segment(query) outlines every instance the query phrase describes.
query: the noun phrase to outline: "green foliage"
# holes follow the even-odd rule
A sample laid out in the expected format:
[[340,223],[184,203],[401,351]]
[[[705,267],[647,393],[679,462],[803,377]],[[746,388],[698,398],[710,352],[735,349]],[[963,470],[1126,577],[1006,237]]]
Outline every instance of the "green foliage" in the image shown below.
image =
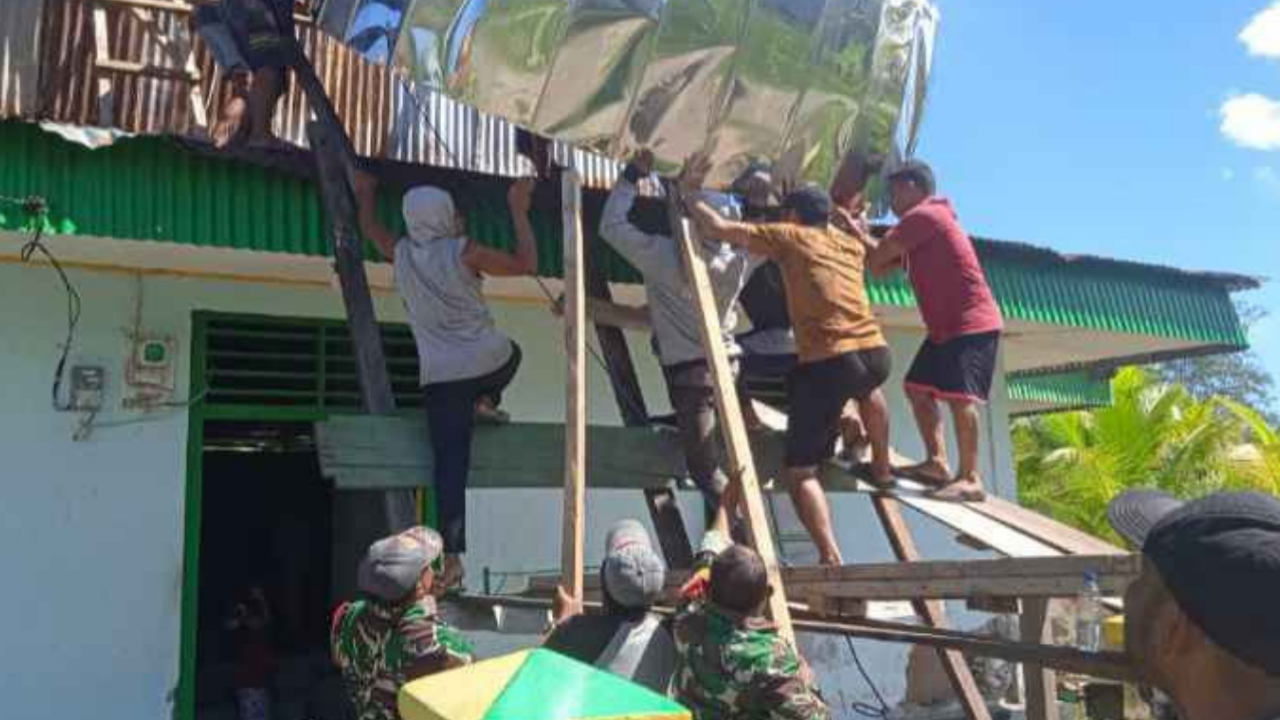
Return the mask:
[[1256,489],[1280,494],[1280,436],[1260,413],[1240,403],[1222,398],[1199,400],[1180,385],[1162,383],[1141,369],[1127,368],[1113,379],[1113,405],[1098,410],[1057,414],[1017,421],[1012,432],[1022,504],[1098,536],[1117,540],[1107,523],[1105,512],[1109,500],[1126,489],[1144,487],[1157,488],[1186,499],[1223,489]]

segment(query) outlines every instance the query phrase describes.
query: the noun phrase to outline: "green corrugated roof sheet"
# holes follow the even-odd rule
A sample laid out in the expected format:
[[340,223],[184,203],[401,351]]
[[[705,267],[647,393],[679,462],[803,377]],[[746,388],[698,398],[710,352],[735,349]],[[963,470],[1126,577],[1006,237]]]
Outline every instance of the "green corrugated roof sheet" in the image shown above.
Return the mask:
[[1015,375],[1009,378],[1007,387],[1010,400],[1016,405],[1020,403],[1033,407],[1035,412],[1063,409],[1072,409],[1109,406],[1113,400],[1110,380],[1086,370],[1074,372],[1042,375]]
[[[321,256],[328,253],[318,195],[310,182],[284,174],[186,152],[167,139],[129,138],[101,150],[88,150],[25,124],[4,121],[0,126],[0,195],[40,194],[49,200],[54,229],[81,234]],[[1076,263],[1045,250],[1009,243],[978,241],[979,253],[1005,317],[1039,323],[1167,337],[1215,346],[1244,347],[1247,340],[1230,297],[1231,284],[1207,276],[1096,258]],[[481,197],[467,211],[470,230],[478,240],[499,246],[510,246],[512,238],[504,200]],[[542,275],[555,276],[561,271],[556,218],[535,218]],[[916,300],[901,275],[869,285],[874,303],[911,308]],[[603,261],[613,281],[635,281],[637,274],[610,253]],[[20,226],[24,219],[12,209],[0,207],[0,228]],[[394,202],[386,203],[387,217],[394,217]]]

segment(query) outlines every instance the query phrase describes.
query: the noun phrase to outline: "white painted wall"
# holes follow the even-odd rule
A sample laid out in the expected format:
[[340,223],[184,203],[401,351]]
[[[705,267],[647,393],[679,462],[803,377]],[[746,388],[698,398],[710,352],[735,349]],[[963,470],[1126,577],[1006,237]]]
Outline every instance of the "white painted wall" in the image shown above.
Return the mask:
[[[58,716],[158,720],[169,718],[178,668],[187,418],[184,410],[146,418],[119,410],[126,327],[132,323],[137,278],[117,272],[70,270],[85,305],[71,363],[103,364],[108,371],[108,408],[89,440],[72,442],[78,417],[51,411],[50,382],[65,326],[63,290],[50,268],[0,263],[0,454],[4,459],[0,492],[0,564],[7,578],[0,596],[0,617],[6,618],[0,676],[5,718],[21,720]],[[328,286],[276,285],[155,275],[145,277],[144,329],[172,334],[178,342],[179,396],[186,396],[192,311],[207,310],[313,317],[342,317],[338,294]],[[559,499],[552,491],[473,492],[470,564],[478,584],[480,568],[522,571],[550,568],[558,562]],[[560,325],[540,305],[527,303],[499,303],[499,321],[525,349],[525,365],[506,402],[516,418],[552,420],[562,417],[564,366]],[[864,497],[840,497],[834,505],[842,546],[851,561],[889,559],[888,548]],[[589,499],[588,560],[598,561],[605,528],[618,517],[645,515],[642,501],[631,493],[597,492]],[[840,646],[825,642],[805,645],[822,668],[830,699],[861,697]],[[1002,402],[995,403],[994,442],[983,469],[1002,493],[1011,493],[1014,484]],[[667,405],[659,371],[648,352],[647,338],[635,338],[632,345],[651,410],[661,413]],[[900,694],[902,648],[867,649],[876,677],[891,697]],[[589,392],[592,422],[618,423],[606,378],[593,366]],[[931,558],[960,556],[948,533],[912,517],[922,548]],[[908,455],[919,449],[903,398],[894,390],[895,441]],[[900,378],[918,339],[892,333]],[[403,321],[398,299],[381,294],[377,299],[382,320]],[[685,516],[695,523],[700,514],[689,496]]]

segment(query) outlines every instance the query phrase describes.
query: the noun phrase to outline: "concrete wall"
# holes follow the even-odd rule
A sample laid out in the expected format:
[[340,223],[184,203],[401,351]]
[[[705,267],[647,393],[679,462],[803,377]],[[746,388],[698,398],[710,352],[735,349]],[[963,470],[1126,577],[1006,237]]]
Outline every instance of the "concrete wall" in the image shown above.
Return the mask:
[[[85,303],[71,363],[102,364],[108,371],[108,404],[89,439],[72,441],[81,418],[51,409],[50,384],[65,326],[65,297],[54,273],[48,267],[0,264],[0,328],[0,450],[5,460],[0,491],[0,564],[8,578],[0,598],[0,617],[7,618],[0,682],[6,718],[83,717],[158,720],[169,717],[178,670],[187,420],[184,409],[147,417],[120,411],[122,362],[139,284],[144,289],[143,328],[172,334],[178,342],[179,399],[186,397],[192,311],[206,310],[314,317],[341,317],[339,295],[330,287],[252,283],[153,275],[143,278],[115,272],[70,270]],[[544,492],[472,493],[472,551],[468,560],[476,584],[482,567],[507,572],[553,568],[558,563],[559,497]],[[500,303],[499,320],[525,349],[525,368],[508,396],[508,407],[518,419],[557,419],[563,415],[563,367],[560,325],[535,303]],[[850,561],[889,559],[888,549],[864,497],[841,497],[834,504],[841,542]],[[619,516],[644,516],[643,503],[630,493],[598,493],[590,497],[588,559],[597,562],[606,527]],[[865,697],[850,674],[843,644],[805,643],[821,667],[830,699]],[[1014,488],[1003,403],[996,402],[991,428],[995,442],[985,456],[987,474],[1004,494]],[[906,649],[885,647],[865,650],[878,680],[891,698],[900,693],[901,658]],[[665,411],[665,393],[644,339],[637,338],[633,348],[651,410]],[[618,422],[605,377],[593,366],[589,391],[592,422]],[[959,556],[950,534],[912,517],[925,552],[933,557]],[[908,455],[919,448],[903,399],[894,390],[895,440]],[[918,338],[893,335],[900,378]],[[383,320],[403,320],[398,299],[382,295],[377,300]],[[784,524],[791,524],[786,498],[778,498]],[[696,507],[689,496],[685,515],[696,523]]]

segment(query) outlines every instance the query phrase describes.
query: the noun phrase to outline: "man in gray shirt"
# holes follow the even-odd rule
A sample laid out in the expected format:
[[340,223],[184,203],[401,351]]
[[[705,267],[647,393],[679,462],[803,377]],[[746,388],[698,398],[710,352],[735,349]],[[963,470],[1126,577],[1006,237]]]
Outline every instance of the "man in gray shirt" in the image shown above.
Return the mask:
[[[653,332],[672,407],[675,412],[688,471],[704,497],[708,523],[719,511],[727,478],[721,467],[721,451],[716,425],[714,381],[700,340],[698,307],[684,269],[680,249],[672,237],[642,231],[628,218],[638,193],[637,183],[652,172],[653,155],[643,150],[629,164],[607,199],[600,226],[601,237],[643,275],[648,302],[648,320]],[[735,306],[750,273],[763,261],[743,250],[713,239],[704,239],[708,270],[723,339],[730,358],[736,359],[741,351],[733,336],[738,322]],[[634,313],[603,312],[599,303],[589,307],[596,322],[634,326]],[[710,199],[716,208],[729,216],[738,213],[736,205],[727,195]]]

